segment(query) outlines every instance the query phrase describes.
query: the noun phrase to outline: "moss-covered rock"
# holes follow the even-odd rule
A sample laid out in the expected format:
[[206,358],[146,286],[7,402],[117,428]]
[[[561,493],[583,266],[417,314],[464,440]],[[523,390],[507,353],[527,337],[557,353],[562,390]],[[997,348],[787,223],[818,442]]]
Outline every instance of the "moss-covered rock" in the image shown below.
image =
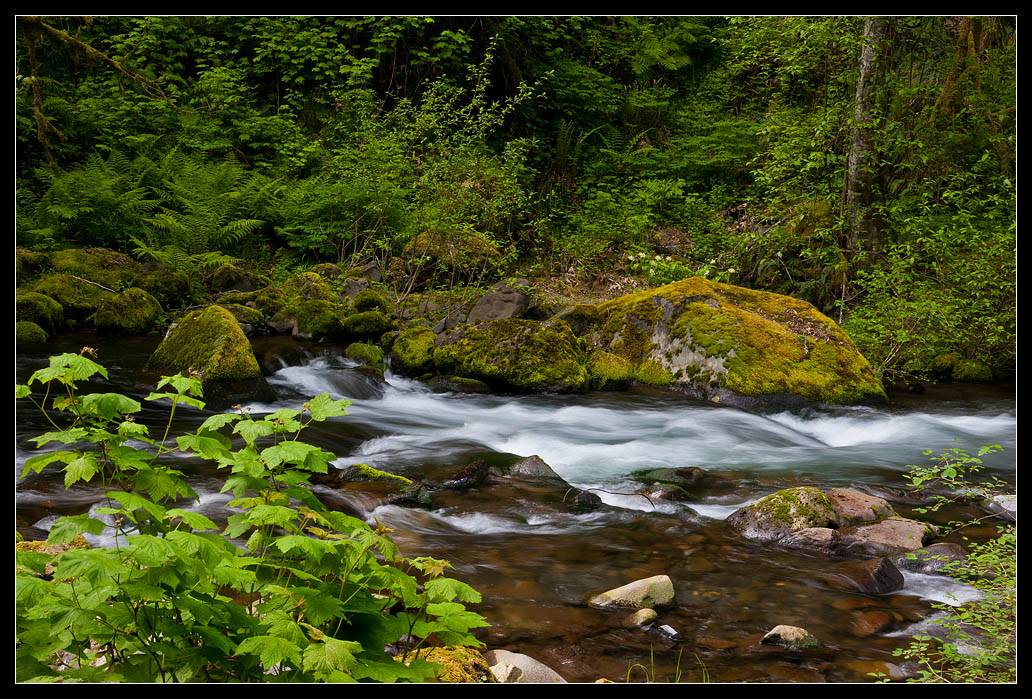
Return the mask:
[[50,266],[49,257],[46,253],[36,252],[24,249],[16,248],[16,284],[19,286],[29,283],[40,275],[46,267]]
[[337,305],[329,301],[321,299],[309,299],[301,302],[292,307],[291,312],[296,321],[297,335],[316,339],[322,341],[334,341],[342,336],[342,323]]
[[34,285],[33,290],[57,301],[63,309],[65,321],[76,325],[83,323],[98,310],[103,301],[117,297],[116,293],[109,291],[81,278],[66,274],[51,274],[43,277]]
[[382,349],[375,345],[364,343],[352,343],[345,349],[345,356],[366,366],[377,368],[382,371],[384,367],[384,354]]
[[379,310],[385,312],[389,311],[389,304],[385,298],[378,292],[371,288],[367,288],[358,292],[353,299],[353,306],[356,311],[362,312],[375,310]]
[[992,371],[988,366],[976,360],[960,360],[952,367],[952,378],[954,381],[967,382],[984,382],[992,380]]
[[884,390],[870,366],[847,335],[835,323],[804,301],[781,295],[712,282],[702,277],[696,277],[655,289],[631,294],[603,304],[599,309],[606,319],[596,337],[600,347],[633,363],[639,380],[647,383],[674,385],[697,397],[758,406],[781,402],[817,401],[835,403],[852,403],[885,399]]
[[164,312],[159,302],[147,291],[137,288],[131,288],[116,296],[104,300],[91,319],[95,327],[100,333],[121,335],[145,333],[151,329]]
[[578,337],[582,337],[588,334],[602,322],[603,316],[597,306],[588,304],[576,304],[564,309],[553,317],[567,323]]
[[49,339],[47,334],[40,326],[33,322],[29,321],[16,321],[16,344],[45,344]]
[[303,299],[314,300],[335,301],[337,296],[330,284],[318,274],[311,272],[303,272],[292,277],[279,288],[287,298],[299,297]]
[[169,330],[164,340],[151,357],[149,365],[153,370],[179,372],[196,372],[200,377],[206,401],[211,408],[219,408],[253,400],[273,400],[276,396],[263,377],[249,342],[231,313],[218,306],[210,306],[202,310],[189,313],[179,319]]
[[50,263],[56,272],[76,276],[95,282],[111,289],[120,289],[127,288],[142,269],[140,263],[124,254],[106,248],[89,248],[85,249],[68,249],[50,253]]
[[629,360],[605,351],[597,350],[591,354],[587,366],[593,388],[619,389],[624,388],[635,378],[635,368]]
[[388,331],[396,328],[395,323],[380,311],[368,311],[349,315],[342,322],[342,328],[345,335],[366,338],[377,337]]
[[265,276],[231,264],[224,264],[213,272],[208,282],[212,291],[217,293],[231,290],[245,292],[255,291],[268,286],[271,281]]
[[589,385],[590,378],[585,363],[586,358],[581,344],[566,324],[559,322],[540,322],[512,319],[502,319],[473,326],[465,325],[438,337],[434,357],[435,367],[442,373],[473,378],[509,389],[528,391],[549,391],[564,392],[585,390]]
[[52,333],[64,326],[64,313],[62,305],[49,296],[34,292],[19,289],[16,293],[16,320],[34,323],[46,331]]
[[404,249],[401,260],[404,269],[391,269],[393,275],[407,274],[415,277],[417,284],[423,284],[437,279],[469,282],[488,276],[503,258],[496,245],[484,236],[470,231],[453,231],[436,229],[422,232],[411,239]]
[[838,516],[829,500],[819,489],[812,487],[799,487],[779,491],[763,498],[757,502],[739,509],[726,519],[727,523],[749,539],[779,540],[791,533],[810,528],[834,528],[840,525]]
[[433,354],[435,348],[436,336],[429,328],[419,327],[411,327],[400,332],[393,340],[391,347],[392,366],[398,373],[411,376],[418,376],[433,370],[434,364]]
[[159,267],[151,269],[144,269],[132,279],[132,286],[145,290],[153,296],[165,309],[182,308],[198,303],[202,303],[206,297],[202,287],[185,274],[163,267]]
[[258,309],[244,305],[223,302],[219,304],[231,313],[241,325],[259,326],[264,324],[266,319],[263,313]]
[[[494,683],[495,679],[483,655],[474,649],[465,647],[455,646],[451,647],[434,647],[425,652],[420,654],[424,659],[439,666],[439,670],[436,674],[436,678],[439,682],[452,683]],[[396,660],[401,660],[402,656],[397,656]]]
[[309,271],[319,275],[325,279],[332,280],[341,276],[341,270],[338,265],[331,263],[321,263],[312,267]]

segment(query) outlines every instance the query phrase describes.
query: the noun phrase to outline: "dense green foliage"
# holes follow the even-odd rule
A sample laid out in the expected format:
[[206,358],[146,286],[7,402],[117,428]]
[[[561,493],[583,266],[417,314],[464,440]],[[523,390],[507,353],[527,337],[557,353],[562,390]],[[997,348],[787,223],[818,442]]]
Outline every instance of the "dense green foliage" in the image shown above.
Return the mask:
[[[38,446],[64,445],[28,459],[22,477],[59,463],[66,488],[100,480],[105,500],[90,512],[56,521],[44,548],[20,548],[16,560],[17,681],[71,681],[428,681],[437,670],[419,654],[431,636],[442,644],[481,645],[468,631],[486,623],[462,604],[481,601],[478,593],[464,583],[443,576],[446,561],[401,557],[385,529],[327,509],[310,490],[309,477],[326,471],[334,455],[297,439],[307,425],[344,415],[349,401],[318,395],[298,410],[283,409],[257,419],[245,411],[211,415],[196,432],[168,437],[178,406],[202,407],[199,380],[179,375],[162,379],[147,401],[172,401],[167,424],[150,427],[134,419],[142,404],[118,393],[79,393],[79,385],[108,371],[84,355],[58,355],[15,391],[18,398],[28,398],[46,413],[54,429],[33,439]],[[227,523],[216,523],[193,508],[198,497],[174,464],[185,456],[216,461],[228,474],[222,491],[233,494]],[[82,534],[105,535],[114,544],[101,549],[83,546]],[[386,655],[385,646],[401,642],[404,652],[398,660]],[[44,395],[32,394],[34,384],[42,385]]]
[[[193,274],[235,258],[282,265],[379,261],[401,294],[423,285],[489,282],[511,272],[636,274],[656,285],[695,275],[802,297],[843,324],[882,372],[936,372],[936,357],[949,354],[1001,375],[1015,368],[1015,20],[1010,17],[882,17],[871,66],[860,65],[871,22],[859,17],[174,17],[22,18],[17,21],[18,245],[39,250],[102,244]],[[865,229],[853,221],[858,200]]]

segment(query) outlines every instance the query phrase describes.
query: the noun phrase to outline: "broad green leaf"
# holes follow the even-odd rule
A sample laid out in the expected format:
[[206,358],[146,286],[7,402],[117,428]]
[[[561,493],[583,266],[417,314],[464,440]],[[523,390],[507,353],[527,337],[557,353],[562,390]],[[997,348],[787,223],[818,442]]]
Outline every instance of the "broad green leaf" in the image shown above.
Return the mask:
[[48,465],[56,461],[60,461],[67,464],[79,457],[78,452],[66,451],[53,451],[38,455],[27,460],[20,478],[24,478],[30,470],[39,473]]
[[31,389],[26,385],[16,384],[16,398],[23,398],[31,395]]
[[233,432],[242,436],[248,444],[253,445],[258,438],[270,435],[275,432],[275,426],[262,420],[242,420],[235,425]]
[[102,521],[90,518],[88,514],[62,517],[55,522],[50,530],[47,540],[48,545],[69,542],[79,534],[88,533],[95,535],[101,534],[107,525]]
[[203,409],[206,405],[204,401],[183,394],[163,393],[152,392],[145,398],[149,401],[158,401],[163,399],[167,399],[179,403],[183,403],[194,407],[198,409]]
[[112,393],[105,393],[101,394],[90,394],[82,397],[81,401],[84,408],[106,420],[114,420],[122,416],[132,414],[140,411],[142,407],[140,403],[120,394]]
[[206,459],[217,461],[228,457],[230,453],[230,445],[227,439],[222,435],[210,431],[203,434],[189,434],[178,437],[176,441],[180,450],[185,452],[192,451]]
[[332,417],[347,415],[346,408],[352,404],[352,401],[345,399],[333,400],[328,393],[323,393],[309,401],[308,405],[312,418],[317,421],[322,421]]
[[167,385],[171,385],[180,394],[189,394],[198,397],[203,397],[202,385],[201,381],[193,378],[183,376],[182,374],[177,374],[173,376],[162,377],[157,384],[158,389],[162,388]]
[[289,663],[296,667],[302,667],[302,661],[301,650],[298,645],[287,640],[272,635],[262,635],[246,639],[237,646],[236,652],[240,654],[249,654],[259,656],[265,669],[270,669],[282,663]]
[[310,644],[303,652],[304,671],[328,673],[333,671],[346,672],[356,663],[355,654],[362,652],[362,645],[354,642],[325,637],[324,641]]
[[100,470],[95,455],[91,453],[86,453],[68,463],[64,470],[64,484],[66,489],[70,487],[81,480],[88,482]]
[[240,420],[242,416],[238,413],[221,413],[212,416],[205,420],[197,431],[202,432],[208,431],[214,432],[220,429],[226,425]]
[[170,519],[179,518],[186,524],[195,530],[202,530],[217,529],[217,525],[208,518],[200,513],[184,510],[177,508],[173,508],[166,511],[166,517]]

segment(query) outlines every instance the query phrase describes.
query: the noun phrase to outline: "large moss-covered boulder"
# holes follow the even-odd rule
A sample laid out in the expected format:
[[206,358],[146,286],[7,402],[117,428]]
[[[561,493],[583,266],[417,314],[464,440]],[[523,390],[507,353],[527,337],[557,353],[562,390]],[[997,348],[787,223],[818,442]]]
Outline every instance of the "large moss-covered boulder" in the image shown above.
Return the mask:
[[29,321],[17,321],[15,325],[16,333],[16,344],[45,344],[49,339],[47,334],[40,326],[33,322]]
[[614,299],[599,307],[605,320],[593,338],[600,348],[624,358],[634,365],[640,382],[675,386],[701,398],[755,407],[807,402],[854,403],[885,399],[884,391],[872,368],[850,339],[834,322],[816,310],[811,304],[791,297],[712,282],[700,276]]
[[42,271],[49,265],[49,256],[45,253],[37,252],[20,248],[16,248],[16,282],[19,286],[27,283],[39,276]]
[[400,259],[394,263],[391,273],[397,276],[412,276],[417,287],[436,280],[457,280],[467,282],[483,278],[502,260],[502,254],[494,244],[484,236],[471,231],[434,229],[425,231],[413,237],[406,246]]
[[185,273],[159,266],[145,268],[133,278],[132,286],[145,290],[153,296],[166,309],[186,307],[196,303],[201,303],[205,297],[204,289]]
[[149,365],[152,369],[164,372],[195,372],[200,376],[206,402],[210,408],[218,409],[250,401],[272,401],[276,396],[263,377],[249,342],[232,314],[218,306],[210,306],[202,310],[188,313],[171,326],[164,340],[151,357]]
[[151,329],[163,313],[162,305],[147,291],[137,288],[131,288],[118,295],[104,300],[92,318],[95,327],[100,333],[121,335],[145,333]]
[[401,374],[416,376],[432,371],[434,367],[434,355],[436,336],[429,328],[414,326],[401,331],[393,341],[391,348],[392,367]]
[[589,384],[589,373],[585,366],[586,357],[581,344],[566,324],[561,322],[541,322],[513,319],[502,319],[473,326],[465,325],[438,337],[434,357],[436,368],[442,373],[477,379],[509,390],[563,392],[586,390]]

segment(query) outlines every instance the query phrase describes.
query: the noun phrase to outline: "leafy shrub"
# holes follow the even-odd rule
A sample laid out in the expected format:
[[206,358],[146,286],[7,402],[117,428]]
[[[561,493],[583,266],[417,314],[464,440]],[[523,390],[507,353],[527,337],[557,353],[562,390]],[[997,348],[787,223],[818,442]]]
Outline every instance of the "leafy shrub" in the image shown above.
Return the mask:
[[[45,385],[56,429],[34,438],[37,446],[62,445],[28,459],[22,476],[61,464],[66,488],[100,479],[105,492],[103,504],[91,513],[61,518],[53,525],[46,544],[58,547],[84,534],[107,535],[115,542],[111,548],[70,548],[54,555],[30,549],[18,552],[16,562],[16,674],[18,681],[425,681],[434,678],[435,666],[419,656],[431,636],[443,644],[480,645],[469,631],[486,623],[462,604],[481,600],[472,587],[443,576],[446,561],[400,557],[385,529],[327,509],[311,492],[308,481],[313,473],[325,473],[334,455],[295,438],[309,424],[344,415],[349,402],[319,395],[297,410],[283,409],[257,420],[246,411],[211,415],[196,432],[168,439],[178,406],[203,407],[198,380],[180,375],[163,378],[146,400],[171,402],[169,417],[158,438],[132,416],[142,410],[139,402],[115,393],[78,394],[78,384],[108,371],[84,355],[68,354],[52,357],[49,366],[34,373],[26,386],[16,386],[16,397],[38,401],[29,388],[36,382]],[[198,496],[166,456],[175,453],[213,460],[230,473],[222,490],[234,495],[228,506],[238,511],[222,526],[190,508]],[[402,663],[385,654],[386,644],[403,644]]]

